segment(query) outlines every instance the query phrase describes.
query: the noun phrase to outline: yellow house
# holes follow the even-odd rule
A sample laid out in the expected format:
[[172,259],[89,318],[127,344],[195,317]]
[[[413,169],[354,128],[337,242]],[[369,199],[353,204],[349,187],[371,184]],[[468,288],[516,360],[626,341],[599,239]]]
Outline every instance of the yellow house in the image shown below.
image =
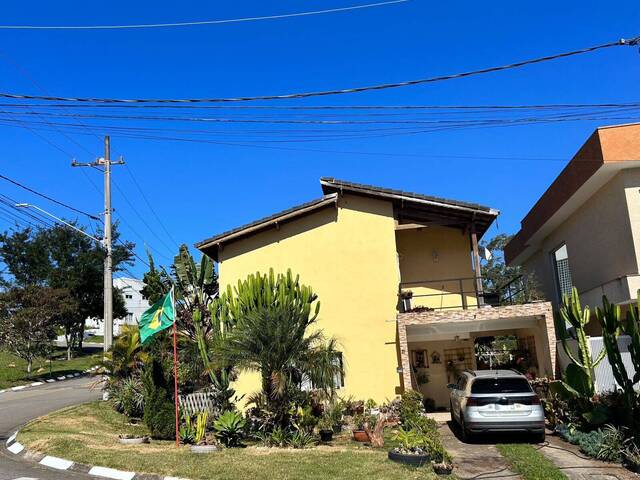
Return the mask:
[[[441,406],[448,406],[447,385],[460,367],[475,368],[474,339],[481,336],[500,334],[516,334],[528,343],[540,374],[552,377],[555,363],[555,343],[549,303],[495,307],[485,305],[479,269],[478,242],[500,212],[480,205],[326,178],[321,178],[323,197],[199,242],[196,247],[218,262],[221,290],[257,271],[266,272],[272,267],[276,273],[290,269],[318,294],[321,305],[318,325],[327,335],[336,337],[340,344],[345,372],[339,394],[363,399],[372,398],[378,402],[393,398],[405,388],[419,389]],[[258,375],[242,374],[235,386],[240,394],[259,390]],[[427,375],[429,383],[420,382]]]

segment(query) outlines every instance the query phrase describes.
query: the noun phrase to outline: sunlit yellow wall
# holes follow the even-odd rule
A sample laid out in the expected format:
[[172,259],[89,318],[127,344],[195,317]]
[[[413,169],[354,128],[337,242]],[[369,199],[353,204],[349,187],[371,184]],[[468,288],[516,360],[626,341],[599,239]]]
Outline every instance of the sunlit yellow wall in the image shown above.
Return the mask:
[[[266,272],[271,267],[277,272],[284,272],[289,268],[318,294],[321,304],[318,326],[328,335],[336,336],[341,346],[346,367],[345,388],[339,393],[363,399],[372,398],[379,402],[394,397],[401,381],[397,372],[396,331],[395,323],[399,274],[397,262],[392,205],[388,202],[346,195],[339,200],[339,208],[329,207],[281,225],[279,230],[271,229],[241,240],[225,245],[219,256],[220,283],[223,288],[256,271]],[[234,386],[240,395],[259,390],[259,377],[255,374],[242,374]]]
[[[454,307],[461,308],[462,301],[460,281],[451,279],[467,278],[462,283],[462,289],[465,293],[467,306],[477,305],[473,278],[474,274],[470,254],[470,240],[468,234],[464,234],[458,229],[436,226],[396,231],[396,238],[402,283],[409,282],[411,285],[403,285],[403,290],[413,291],[412,306],[424,306],[433,308]],[[436,296],[421,297],[420,295],[432,295]],[[428,281],[441,280],[437,282],[426,282]]]

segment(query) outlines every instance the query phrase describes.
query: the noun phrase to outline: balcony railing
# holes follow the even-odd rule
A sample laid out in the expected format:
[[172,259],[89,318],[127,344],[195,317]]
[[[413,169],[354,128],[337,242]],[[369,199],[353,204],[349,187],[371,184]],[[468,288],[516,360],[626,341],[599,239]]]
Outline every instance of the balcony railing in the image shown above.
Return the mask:
[[400,312],[413,311],[420,309],[435,310],[476,308],[484,303],[483,293],[478,291],[478,285],[481,281],[481,277],[461,277],[455,278],[420,280],[400,283],[399,300],[399,308]]

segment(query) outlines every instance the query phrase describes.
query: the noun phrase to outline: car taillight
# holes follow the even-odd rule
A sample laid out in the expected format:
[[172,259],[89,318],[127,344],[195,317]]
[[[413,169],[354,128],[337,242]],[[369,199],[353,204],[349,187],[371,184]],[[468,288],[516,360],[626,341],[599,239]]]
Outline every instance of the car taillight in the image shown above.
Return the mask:
[[481,405],[478,399],[479,398],[474,397],[467,397],[467,401],[466,403],[467,407],[472,407]]

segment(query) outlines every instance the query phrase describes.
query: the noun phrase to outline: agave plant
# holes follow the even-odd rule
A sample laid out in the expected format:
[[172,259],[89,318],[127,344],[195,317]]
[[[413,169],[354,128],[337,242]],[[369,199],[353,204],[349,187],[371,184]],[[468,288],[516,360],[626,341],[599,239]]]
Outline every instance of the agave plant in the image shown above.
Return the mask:
[[230,447],[240,446],[240,443],[244,435],[245,420],[239,412],[235,411],[227,411],[220,415],[213,424],[215,435],[225,446]]

